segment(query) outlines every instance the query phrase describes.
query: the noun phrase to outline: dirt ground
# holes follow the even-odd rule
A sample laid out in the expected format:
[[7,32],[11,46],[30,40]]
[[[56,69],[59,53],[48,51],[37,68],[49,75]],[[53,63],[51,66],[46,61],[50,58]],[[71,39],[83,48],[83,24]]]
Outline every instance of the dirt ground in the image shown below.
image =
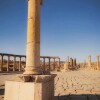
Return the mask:
[[[76,71],[57,72],[51,72],[58,75],[56,77],[55,79],[54,96],[55,94],[54,100],[100,100],[100,71],[88,70],[78,70]],[[4,95],[5,85],[5,81],[17,81],[19,80],[18,75],[22,74],[21,73],[17,73],[17,72],[15,73],[0,73],[0,100],[4,100]]]

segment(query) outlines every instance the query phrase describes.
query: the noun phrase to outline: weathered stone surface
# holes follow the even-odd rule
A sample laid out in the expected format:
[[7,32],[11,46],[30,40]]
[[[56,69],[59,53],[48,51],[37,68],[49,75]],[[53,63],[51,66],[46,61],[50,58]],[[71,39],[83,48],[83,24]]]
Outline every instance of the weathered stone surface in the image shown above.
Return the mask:
[[39,70],[40,64],[40,4],[42,4],[42,0],[28,0],[28,23],[27,38],[27,42],[26,57],[26,66],[24,74],[29,75],[36,75],[41,74],[41,71]]
[[88,56],[88,67],[91,68],[91,56]]
[[[5,85],[5,95],[4,100],[52,100],[54,95],[54,83],[53,85],[54,81],[54,76],[48,75],[37,75],[39,76],[34,76],[35,80],[35,82],[21,82],[11,81],[7,81]],[[29,94],[28,92],[29,90]]]

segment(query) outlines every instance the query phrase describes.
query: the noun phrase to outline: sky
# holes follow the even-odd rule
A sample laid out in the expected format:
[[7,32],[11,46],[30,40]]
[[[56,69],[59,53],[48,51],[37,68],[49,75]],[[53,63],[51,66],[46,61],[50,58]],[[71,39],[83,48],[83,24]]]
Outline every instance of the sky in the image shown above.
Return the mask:
[[[41,30],[41,56],[58,56],[62,59],[60,60],[64,60],[68,57],[67,56],[71,57],[76,58],[78,62],[83,62],[85,58],[87,60],[88,55],[92,55],[92,61],[96,61],[96,55],[100,54],[100,0],[43,0],[43,4],[41,7],[41,26],[40,24]],[[0,0],[0,53],[7,53],[25,55],[26,53],[26,42],[27,36],[26,38],[27,32],[27,0]]]

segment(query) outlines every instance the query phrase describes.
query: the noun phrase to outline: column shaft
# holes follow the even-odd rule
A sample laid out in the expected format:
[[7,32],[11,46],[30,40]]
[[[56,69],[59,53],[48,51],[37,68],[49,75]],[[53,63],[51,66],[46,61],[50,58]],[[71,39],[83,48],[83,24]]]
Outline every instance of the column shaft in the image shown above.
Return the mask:
[[99,70],[100,69],[99,66],[99,56],[97,56],[97,70]]
[[76,66],[76,57],[73,62],[73,66]]
[[58,66],[60,69],[60,59],[59,57]]
[[40,74],[39,68],[40,66],[40,6],[41,0],[28,0],[28,27],[27,31],[28,29],[27,34],[27,42],[26,57],[27,57],[26,60],[26,68],[24,74],[29,74],[29,75],[33,74],[31,75],[36,74]]
[[88,67],[91,68],[91,56],[88,56]]
[[43,58],[43,69],[45,72],[45,58]]
[[2,71],[3,63],[3,55],[1,55],[1,60],[0,71]]
[[7,71],[9,71],[10,60],[10,56],[8,54],[7,66]]
[[68,68],[70,63],[69,62],[69,55],[68,58]]
[[54,71],[55,69],[55,57],[54,59]]
[[19,57],[19,71],[21,71],[21,57]]
[[73,67],[73,60],[74,59],[70,58],[70,66]]
[[49,71],[51,70],[50,66],[51,68],[50,63],[50,57],[49,60]]
[[13,71],[15,71],[16,65],[16,56],[14,56],[13,68]]

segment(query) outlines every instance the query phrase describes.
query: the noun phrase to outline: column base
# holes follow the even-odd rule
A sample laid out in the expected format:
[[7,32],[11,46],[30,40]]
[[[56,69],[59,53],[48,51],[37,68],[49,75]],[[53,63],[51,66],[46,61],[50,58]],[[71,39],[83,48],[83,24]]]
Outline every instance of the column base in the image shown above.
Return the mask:
[[54,96],[54,79],[55,75],[35,75],[35,81],[33,82],[21,82],[7,81],[5,85],[5,93],[4,100],[53,100]]
[[37,67],[36,69],[30,68],[25,68],[25,72],[22,74],[27,75],[41,75],[42,73],[40,70],[39,71]]

